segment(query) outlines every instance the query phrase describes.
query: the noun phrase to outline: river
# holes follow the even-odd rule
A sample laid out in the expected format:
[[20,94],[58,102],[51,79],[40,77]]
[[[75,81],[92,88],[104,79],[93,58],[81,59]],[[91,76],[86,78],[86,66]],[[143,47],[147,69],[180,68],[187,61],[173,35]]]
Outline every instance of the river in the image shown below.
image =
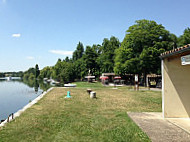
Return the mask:
[[[39,87],[41,86],[37,83],[36,82],[32,83],[25,83],[20,80],[14,81],[16,80],[12,80],[0,79],[0,120],[3,120],[7,118],[9,114],[17,112],[18,110],[22,108],[26,105],[31,101],[33,100],[43,92],[44,88],[45,87]],[[43,88],[43,91],[42,89],[40,88]]]

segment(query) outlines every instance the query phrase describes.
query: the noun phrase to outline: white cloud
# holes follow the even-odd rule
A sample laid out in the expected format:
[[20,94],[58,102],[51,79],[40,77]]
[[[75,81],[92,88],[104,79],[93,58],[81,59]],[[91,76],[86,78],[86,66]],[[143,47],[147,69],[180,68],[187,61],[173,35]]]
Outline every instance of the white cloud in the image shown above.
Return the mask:
[[32,56],[27,56],[26,58],[29,60],[34,60],[34,57]]
[[73,53],[73,51],[69,51],[59,50],[50,50],[49,52],[54,54],[63,55],[72,55]]
[[18,38],[22,35],[19,33],[15,34],[12,34],[12,37],[14,37]]

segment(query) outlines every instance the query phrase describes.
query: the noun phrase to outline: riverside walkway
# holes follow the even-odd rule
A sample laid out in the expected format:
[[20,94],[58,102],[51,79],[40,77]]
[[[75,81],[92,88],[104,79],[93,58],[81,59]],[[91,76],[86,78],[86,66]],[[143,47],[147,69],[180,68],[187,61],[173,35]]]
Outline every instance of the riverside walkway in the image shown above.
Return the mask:
[[[148,112],[140,113],[132,112],[128,112],[129,117],[146,133],[153,142],[190,142],[190,134],[187,130],[186,132],[182,127],[179,127],[180,123],[179,125],[175,125],[172,120],[168,119],[163,119],[161,113]],[[188,126],[188,125],[189,124],[185,125]]]

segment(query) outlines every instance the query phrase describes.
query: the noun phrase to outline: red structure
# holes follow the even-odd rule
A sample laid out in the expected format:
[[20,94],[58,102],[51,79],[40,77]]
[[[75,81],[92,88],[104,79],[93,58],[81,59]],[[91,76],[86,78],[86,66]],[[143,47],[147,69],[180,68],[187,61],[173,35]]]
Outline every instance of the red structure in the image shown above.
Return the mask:
[[107,76],[102,76],[100,77],[102,84],[108,84],[108,81],[109,77]]

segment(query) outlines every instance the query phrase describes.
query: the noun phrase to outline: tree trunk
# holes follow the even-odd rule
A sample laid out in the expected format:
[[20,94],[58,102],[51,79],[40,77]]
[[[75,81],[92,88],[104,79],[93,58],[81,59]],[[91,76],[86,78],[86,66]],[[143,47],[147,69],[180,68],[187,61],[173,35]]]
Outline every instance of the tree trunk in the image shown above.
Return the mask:
[[143,76],[144,80],[143,78],[144,86],[145,87],[147,87],[146,77],[147,75],[146,71],[144,70]]

